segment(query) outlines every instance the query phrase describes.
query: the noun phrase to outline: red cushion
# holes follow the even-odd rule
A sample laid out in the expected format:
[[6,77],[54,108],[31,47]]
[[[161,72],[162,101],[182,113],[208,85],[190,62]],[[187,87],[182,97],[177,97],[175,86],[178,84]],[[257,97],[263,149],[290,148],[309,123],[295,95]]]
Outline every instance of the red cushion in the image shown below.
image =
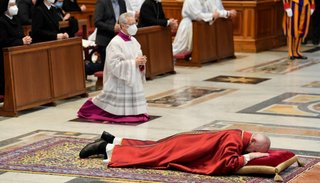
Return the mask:
[[179,53],[173,56],[177,59],[186,59],[191,56],[191,52],[181,52],[183,53]]
[[3,102],[4,100],[4,96],[2,95],[0,95],[0,102]]
[[[87,30],[87,34],[89,35],[93,33],[95,29],[95,27],[89,27]],[[82,29],[79,29],[79,31],[75,33],[76,36],[80,37],[84,34],[83,33]]]
[[94,75],[95,77],[102,78],[103,76],[103,71],[97,71],[99,72],[95,72]]
[[268,150],[269,156],[256,159],[251,160],[246,166],[255,165],[263,165],[275,167],[281,163],[295,156],[296,155],[292,152],[284,150]]

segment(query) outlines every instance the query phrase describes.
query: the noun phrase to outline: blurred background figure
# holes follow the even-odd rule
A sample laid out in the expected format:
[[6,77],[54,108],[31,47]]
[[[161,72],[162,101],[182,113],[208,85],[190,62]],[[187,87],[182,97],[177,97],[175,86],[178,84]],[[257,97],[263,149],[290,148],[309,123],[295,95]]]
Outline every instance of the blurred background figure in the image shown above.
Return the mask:
[[315,0],[315,8],[313,14],[312,14],[310,23],[309,32],[303,43],[304,44],[308,44],[306,43],[310,40],[311,41],[313,45],[319,45],[320,39],[320,0]]
[[142,5],[140,11],[140,16],[138,24],[139,27],[143,27],[157,25],[164,26],[162,27],[170,26],[172,30],[176,30],[178,26],[178,24],[177,20],[172,18],[168,19],[165,16],[161,2],[161,0],[145,0]]
[[109,43],[114,36],[120,31],[120,26],[118,22],[118,19],[121,14],[126,12],[126,5],[124,0],[97,0],[95,12],[94,16],[95,18],[94,23],[97,30],[96,35],[95,42],[98,48],[100,57],[100,62],[89,64],[86,65],[86,71],[89,75],[93,74],[98,71],[103,71],[106,55],[106,48]]
[[0,58],[0,95],[4,95],[5,88],[4,73],[4,61],[2,48],[7,47],[22,45],[27,45],[31,44],[32,40],[33,39],[29,36],[25,36],[23,33],[23,29],[16,15],[18,14],[18,8],[16,4],[16,0],[1,0],[0,3]]
[[36,3],[36,0],[17,0],[17,4],[19,11],[18,10],[18,15],[22,25],[31,25],[32,23],[32,16],[34,7]]
[[58,20],[61,21],[69,21],[69,27],[67,28],[62,29],[62,31],[64,31],[68,33],[69,37],[74,37],[76,32],[78,32],[79,28],[78,24],[78,20],[71,16],[70,13],[65,12],[62,8],[64,3],[64,0],[55,0],[55,2],[54,6],[56,9],[60,19]]
[[86,11],[86,6],[84,4],[80,6],[78,5],[77,0],[65,0],[63,4],[63,7],[62,7],[64,11],[68,12],[75,11],[83,12]]
[[127,9],[127,12],[133,13],[135,16],[136,20],[138,20],[140,15],[140,9],[144,0],[125,0]]
[[69,37],[68,33],[67,33],[62,30],[60,30],[59,24],[60,18],[57,11],[53,6],[55,0],[37,0],[33,14],[32,29],[32,36],[34,40],[34,42],[39,42],[55,40],[67,39]]
[[180,24],[172,46],[173,50],[173,55],[180,53],[191,53],[192,49],[192,36],[193,32],[192,25],[192,21],[200,21],[211,22],[215,19],[221,17],[225,18],[232,17],[236,16],[237,11],[233,10],[228,11],[224,9],[220,0],[185,0],[183,4],[182,13],[182,19]]
[[299,59],[307,59],[307,57],[302,54],[300,50],[301,44],[301,42],[305,39],[307,35],[309,30],[310,18],[313,13],[315,9],[315,7],[314,0],[298,0],[300,1],[292,0],[283,0],[285,12],[283,22],[283,29],[284,33],[287,37],[287,42],[289,58],[290,60]]

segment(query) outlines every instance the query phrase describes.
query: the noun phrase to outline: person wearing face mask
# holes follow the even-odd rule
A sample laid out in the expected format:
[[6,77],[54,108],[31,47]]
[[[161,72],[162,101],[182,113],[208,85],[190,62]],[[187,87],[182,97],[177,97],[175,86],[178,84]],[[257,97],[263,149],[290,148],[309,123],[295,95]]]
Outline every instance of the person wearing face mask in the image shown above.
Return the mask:
[[78,5],[77,0],[64,0],[63,7],[61,7],[65,10],[63,11],[69,12],[76,11],[80,12],[84,12],[86,11],[86,7],[83,3],[81,6]]
[[62,8],[64,3],[64,0],[55,0],[55,2],[53,6],[56,8],[58,16],[59,16],[59,21],[69,21],[69,27],[62,29],[62,31],[64,31],[68,33],[69,37],[74,37],[75,33],[78,32],[79,28],[78,24],[78,20],[73,17],[71,17],[70,13],[66,13]]
[[221,17],[225,18],[232,17],[236,17],[236,11],[232,10],[228,11],[224,9],[221,0],[185,0],[183,4],[182,13],[182,19],[180,24],[176,35],[172,45],[173,51],[173,55],[180,53],[191,53],[192,49],[192,21],[200,21],[211,22],[215,19]]
[[41,42],[55,40],[67,39],[69,37],[68,33],[64,30],[59,28],[59,24],[60,18],[58,14],[56,9],[53,6],[55,0],[37,0],[34,11],[33,10],[32,32],[32,36],[34,40],[34,42]]
[[149,116],[147,112],[146,100],[144,94],[144,90],[143,85],[146,80],[145,78],[147,57],[142,55],[141,47],[137,40],[133,36],[138,32],[134,15],[130,13],[125,13],[120,15],[119,19],[120,29],[119,33],[112,39],[106,49],[106,60],[103,73],[103,88],[100,94],[93,98],[86,101],[85,103],[78,112],[78,117],[85,119],[94,120],[106,121],[118,123],[127,122],[144,122],[149,120]]
[[31,25],[32,23],[32,17],[33,11],[36,1],[37,0],[17,0],[17,5],[19,9],[18,14],[18,16],[20,20],[22,25]]
[[4,93],[5,88],[4,77],[4,61],[2,48],[7,47],[22,45],[27,45],[31,44],[32,40],[33,39],[29,36],[25,36],[23,33],[23,29],[21,24],[16,16],[18,12],[18,8],[15,0],[1,0],[0,5],[0,14],[1,12],[0,19],[0,72],[0,96],[5,94]]
[[140,14],[139,23],[138,27],[143,27],[157,25],[164,26],[162,27],[170,26],[172,30],[176,30],[178,26],[178,24],[177,20],[172,18],[168,19],[166,18],[162,7],[161,0],[145,0],[142,5],[140,10]]

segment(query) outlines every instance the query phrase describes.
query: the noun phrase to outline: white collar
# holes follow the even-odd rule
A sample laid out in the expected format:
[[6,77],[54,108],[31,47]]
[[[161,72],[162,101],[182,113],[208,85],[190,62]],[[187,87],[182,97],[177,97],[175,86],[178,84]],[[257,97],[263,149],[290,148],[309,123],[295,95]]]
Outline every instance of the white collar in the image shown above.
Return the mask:
[[50,5],[48,6],[43,0],[44,5],[49,9],[47,10],[50,10],[52,6]]
[[4,13],[5,15],[6,16],[10,19],[12,20],[13,18],[13,16],[8,15],[7,12]]

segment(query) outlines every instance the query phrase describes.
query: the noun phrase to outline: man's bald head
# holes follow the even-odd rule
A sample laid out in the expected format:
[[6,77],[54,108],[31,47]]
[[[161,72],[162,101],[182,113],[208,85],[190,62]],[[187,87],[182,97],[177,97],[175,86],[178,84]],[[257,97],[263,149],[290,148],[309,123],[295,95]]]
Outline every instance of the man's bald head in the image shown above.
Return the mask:
[[257,134],[253,134],[252,136],[249,144],[245,151],[249,153],[252,152],[258,152],[267,153],[270,148],[271,143],[270,139],[266,135],[258,133]]

